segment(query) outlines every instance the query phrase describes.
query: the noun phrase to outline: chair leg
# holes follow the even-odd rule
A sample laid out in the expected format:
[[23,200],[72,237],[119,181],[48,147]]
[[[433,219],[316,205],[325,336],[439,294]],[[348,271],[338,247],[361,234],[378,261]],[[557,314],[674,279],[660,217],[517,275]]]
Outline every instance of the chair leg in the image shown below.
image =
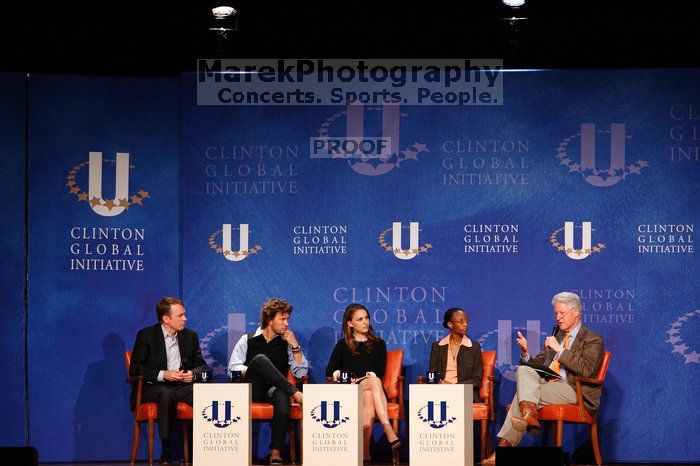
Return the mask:
[[148,447],[149,465],[152,465],[154,462],[154,419],[148,419]]
[[482,462],[486,457],[487,434],[487,420],[480,420],[480,440],[481,438],[480,447],[480,458]]
[[591,438],[595,459],[597,465],[602,465],[602,458],[600,452],[598,440],[597,427],[597,421],[596,416],[593,416],[591,427]]
[[138,451],[140,436],[140,424],[136,419],[134,422],[134,434],[132,443],[132,447],[130,461],[130,465],[135,465],[136,458]]
[[183,449],[184,463],[189,464],[191,463],[190,459],[189,442],[188,421],[183,421],[182,424]]
[[299,420],[299,464],[303,464],[303,420]]
[[[399,449],[394,449],[396,450],[392,450],[392,464],[397,465],[399,464]],[[399,420],[397,419],[392,419],[391,424],[392,422],[392,427],[397,436],[399,435]]]
[[490,430],[489,420],[487,418],[486,423],[486,457],[489,457],[494,451],[492,445],[492,439],[491,435]]
[[563,441],[563,430],[564,422],[560,420],[556,420],[556,431],[555,446],[560,447],[562,447]]

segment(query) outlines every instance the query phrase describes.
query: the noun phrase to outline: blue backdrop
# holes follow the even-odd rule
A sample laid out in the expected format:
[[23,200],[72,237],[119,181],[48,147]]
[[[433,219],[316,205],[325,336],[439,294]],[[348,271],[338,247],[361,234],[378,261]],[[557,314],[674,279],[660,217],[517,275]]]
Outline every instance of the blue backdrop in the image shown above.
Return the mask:
[[0,403],[0,409],[5,420],[0,424],[0,445],[21,445],[25,443],[26,415],[24,330],[25,320],[24,293],[25,253],[24,203],[25,155],[25,77],[20,74],[0,73],[0,107],[4,110],[0,115],[0,145],[3,149],[3,162],[0,166],[0,176],[4,181],[0,186],[0,195],[4,201],[0,218],[0,229],[4,232],[0,237],[0,256],[2,260],[0,271],[0,300],[3,304],[3,317],[0,322],[2,365],[6,375],[0,383],[0,390],[3,394]]
[[[30,250],[29,279],[29,350],[30,440],[45,461],[121,459],[127,458],[132,435],[123,351],[132,347],[137,330],[155,321],[155,303],[160,296],[179,294],[179,92],[177,79],[124,79],[33,76],[29,91],[31,121],[29,138],[30,182],[29,214]],[[127,197],[120,196],[115,168],[118,153],[128,154],[128,210],[115,207]],[[88,173],[102,167],[102,200],[95,201]],[[90,152],[102,152],[102,164],[89,165]]]
[[[679,461],[700,458],[693,427],[699,415],[684,408],[694,402],[698,379],[697,326],[698,266],[694,250],[699,211],[695,202],[698,182],[697,71],[509,72],[504,79],[505,105],[494,107],[282,107],[219,108],[196,106],[194,84],[185,81],[183,92],[183,292],[190,307],[207,310],[191,324],[205,337],[209,362],[222,369],[235,335],[256,329],[260,303],[272,296],[283,296],[296,306],[292,323],[312,364],[312,382],[323,382],[324,368],[340,330],[339,313],[351,302],[365,303],[389,347],[404,349],[407,381],[426,371],[430,343],[442,336],[441,315],[449,306],[465,307],[470,317],[469,335],[499,353],[499,425],[514,391],[515,331],[530,329],[530,345],[539,346],[554,324],[549,300],[557,291],[575,291],[583,297],[585,324],[601,334],[613,356],[603,398],[601,430],[603,456],[608,460],[641,461]],[[364,137],[399,136],[399,145],[381,159],[312,158],[311,138],[351,136],[347,128],[362,124]],[[677,414],[671,420],[649,437],[647,419],[654,411]],[[396,256],[390,249],[409,248],[410,222],[419,222],[416,252]],[[567,433],[567,448],[586,458],[586,436]],[[592,224],[590,251],[580,251],[584,221]],[[403,244],[392,244],[393,222],[401,222]],[[574,222],[574,245],[565,244],[565,222]],[[665,447],[671,443],[686,445],[687,452]],[[224,245],[225,231],[231,231],[231,240]]]
[[[504,78],[504,105],[496,107],[204,107],[195,105],[196,88],[190,75],[177,79],[127,79],[33,76],[29,81],[29,361],[30,439],[46,461],[126,459],[131,429],[122,352],[132,346],[136,330],[154,321],[154,302],[163,295],[183,295],[191,327],[199,333],[206,360],[222,374],[232,346],[242,332],[256,329],[260,304],[271,296],[285,297],[296,307],[291,323],[311,364],[311,382],[322,383],[326,362],[340,331],[339,314],[350,302],[364,302],[389,348],[404,349],[407,382],[425,372],[430,344],[444,335],[440,317],[448,307],[462,306],[470,316],[469,336],[498,354],[498,429],[514,391],[513,372],[517,361],[513,333],[527,330],[531,346],[539,346],[553,326],[550,297],[564,289],[582,295],[585,324],[602,335],[613,358],[603,394],[600,423],[601,447],[605,461],[692,461],[700,458],[700,448],[694,440],[700,418],[692,407],[699,377],[696,233],[700,213],[695,201],[699,177],[700,105],[697,70],[512,72]],[[391,136],[395,145],[379,159],[328,157],[312,154],[314,138],[345,137],[360,128],[365,137]],[[566,448],[587,460],[587,435],[568,430]],[[662,413],[650,436],[650,417]]]

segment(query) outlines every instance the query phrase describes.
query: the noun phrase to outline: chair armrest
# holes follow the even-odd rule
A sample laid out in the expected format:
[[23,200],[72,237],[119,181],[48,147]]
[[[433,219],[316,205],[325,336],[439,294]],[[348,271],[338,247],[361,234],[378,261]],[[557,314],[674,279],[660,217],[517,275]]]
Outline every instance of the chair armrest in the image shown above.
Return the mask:
[[597,385],[601,385],[596,379],[592,379],[574,376],[574,380],[576,384],[577,404],[582,413],[587,411],[584,405],[583,400],[581,385],[582,382],[587,383],[588,379]]
[[128,377],[127,382],[131,384],[132,390],[134,389],[134,385],[136,385],[136,396],[134,413],[134,417],[135,421],[138,421],[138,416],[142,402],[142,397],[144,377],[141,375],[137,376]]
[[574,381],[588,384],[593,385],[602,385],[602,383],[600,380],[591,378],[582,377],[578,376],[573,376]]
[[307,384],[309,379],[308,375],[305,375],[298,379],[297,380],[297,385],[302,384],[300,385]]
[[423,384],[424,380],[424,377],[421,375],[420,374],[417,378],[417,383],[419,384]]
[[332,383],[333,380],[332,377],[326,377],[326,383],[328,384]]

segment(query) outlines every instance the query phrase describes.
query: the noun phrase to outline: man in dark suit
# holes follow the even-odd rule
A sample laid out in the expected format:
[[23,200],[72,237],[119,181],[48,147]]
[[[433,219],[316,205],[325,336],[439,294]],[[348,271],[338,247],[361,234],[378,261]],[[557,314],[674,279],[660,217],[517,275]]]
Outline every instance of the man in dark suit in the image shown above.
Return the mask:
[[[193,403],[192,383],[207,366],[203,359],[197,334],[193,331],[185,328],[186,318],[183,302],[177,298],[165,297],[158,301],[156,308],[158,324],[143,329],[138,332],[133,349],[130,367],[130,376],[144,376],[143,402],[157,402],[158,412],[157,425],[162,444],[161,464],[170,464],[170,439],[172,423],[175,417],[178,402]],[[135,393],[131,393],[132,410],[135,408]]]
[[[596,372],[602,359],[603,351],[603,340],[599,335],[582,325],[580,299],[575,293],[563,292],[553,296],[552,303],[557,326],[557,332],[545,340],[545,347],[534,359],[529,355],[527,340],[519,331],[517,342],[521,351],[521,362],[531,361],[547,366],[562,377],[558,381],[547,382],[531,367],[520,365],[516,371],[517,383],[516,393],[502,428],[498,434],[498,446],[508,447],[517,445],[527,431],[535,436],[541,431],[537,416],[538,407],[554,404],[577,404],[577,398],[573,376],[592,377]],[[600,399],[600,388],[582,384],[582,394],[586,409],[593,413],[598,410]],[[495,453],[481,463],[487,466],[495,464]]]

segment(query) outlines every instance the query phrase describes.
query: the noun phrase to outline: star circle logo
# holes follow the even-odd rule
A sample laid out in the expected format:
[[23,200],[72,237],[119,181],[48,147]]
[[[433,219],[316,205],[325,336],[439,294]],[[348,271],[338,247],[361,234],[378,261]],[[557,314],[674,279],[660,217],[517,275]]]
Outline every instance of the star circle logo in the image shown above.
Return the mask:
[[[565,138],[556,149],[556,157],[561,165],[567,167],[570,173],[580,174],[586,182],[597,187],[608,187],[625,180],[632,175],[641,175],[642,169],[649,167],[649,162],[639,159],[627,165],[625,163],[625,149],[626,143],[631,137],[625,130],[625,124],[617,123],[611,124],[610,129],[596,129],[595,124],[583,123],[580,131]],[[600,169],[596,167],[596,143],[602,147],[605,142],[609,142],[610,150],[610,165],[608,169]],[[569,153],[577,149],[580,149],[580,164],[574,161],[575,154]],[[580,139],[580,145],[571,145],[569,144]]]
[[671,353],[676,353],[684,357],[684,364],[700,364],[700,354],[692,348],[686,344],[683,338],[682,330],[688,321],[695,318],[700,315],[700,309],[687,313],[679,317],[670,325],[670,330],[665,333],[669,333],[669,339],[665,341],[673,346]]
[[237,422],[242,418],[239,416],[234,416],[232,414],[234,406],[231,401],[221,401],[213,400],[212,403],[204,408],[201,413],[202,417],[207,421],[211,423],[218,428],[225,428]]
[[[141,189],[129,194],[129,170],[136,167],[129,164],[129,153],[117,153],[115,159],[102,159],[102,152],[90,152],[89,160],[73,166],[66,176],[66,185],[71,195],[75,195],[77,202],[87,202],[93,211],[99,215],[107,217],[112,217],[128,211],[130,207],[135,205],[142,206],[145,199],[151,198],[149,191]],[[104,199],[102,191],[102,172],[103,164],[116,164],[115,194],[114,198]],[[77,181],[80,171],[88,165],[88,192],[84,191]]]
[[[565,226],[554,231],[550,236],[550,242],[552,246],[559,251],[565,252],[568,257],[575,260],[585,259],[593,253],[599,253],[607,246],[603,243],[592,244],[592,232],[595,231],[592,227],[591,222],[584,222],[580,225],[574,225],[574,222],[565,222]],[[574,233],[575,229],[581,230],[582,242],[582,248],[574,248]],[[559,236],[562,231],[564,232],[564,246],[559,242]]]
[[313,408],[310,413],[311,417],[315,422],[320,423],[326,428],[331,429],[349,421],[350,417],[341,415],[341,408],[342,406],[339,401],[322,401],[321,404]]
[[[407,226],[402,226],[401,222],[393,222],[392,227],[381,232],[379,236],[379,245],[388,252],[393,253],[396,258],[404,260],[412,259],[422,253],[426,253],[433,247],[431,243],[425,243],[420,246],[419,239],[420,229],[419,222],[412,222]],[[402,245],[402,231],[409,230],[409,245],[408,249],[404,249]],[[389,232],[392,232],[390,245],[385,237]]]
[[[263,248],[258,244],[249,249],[249,236],[251,232],[248,224],[241,224],[237,227],[234,227],[230,224],[224,224],[221,230],[217,230],[210,236],[208,241],[210,248],[214,250],[217,254],[222,254],[227,260],[236,262],[243,260],[251,255],[256,254]],[[232,231],[238,231],[240,236],[240,244],[239,248],[234,250],[232,247]],[[222,245],[217,244],[217,237],[222,234]]]
[[440,429],[456,421],[456,417],[453,416],[449,417],[447,412],[448,410],[448,406],[446,401],[434,402],[436,401],[431,401],[417,411],[417,417],[421,422],[426,423],[431,427],[435,429]]
[[[406,161],[419,161],[418,156],[429,151],[426,144],[415,142],[408,147],[400,149],[399,136],[400,120],[408,116],[406,112],[401,112],[398,104],[387,104],[380,106],[366,106],[358,104],[349,104],[344,111],[333,114],[324,121],[316,132],[320,141],[325,141],[329,157],[335,159],[345,159],[352,170],[361,175],[370,176],[380,176],[399,168]],[[365,138],[360,133],[364,132],[364,123],[365,117],[369,118],[381,112],[382,126],[382,139],[390,141],[392,147],[388,150],[382,150],[377,156],[365,154],[347,154],[342,151],[331,148],[329,141],[334,138],[330,135],[339,121],[345,120],[346,130],[346,139],[357,141]]]

